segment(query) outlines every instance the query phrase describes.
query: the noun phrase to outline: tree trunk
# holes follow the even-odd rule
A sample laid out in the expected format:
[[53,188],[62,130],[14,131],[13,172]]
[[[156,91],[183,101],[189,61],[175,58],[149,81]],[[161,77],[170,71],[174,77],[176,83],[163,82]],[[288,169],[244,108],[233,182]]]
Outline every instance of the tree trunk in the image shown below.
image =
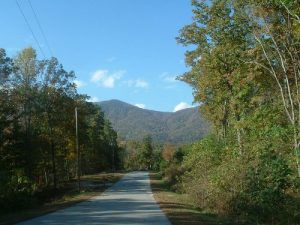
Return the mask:
[[44,175],[45,181],[45,185],[48,186],[48,175],[46,169],[44,169]]
[[300,169],[299,154],[298,152],[299,148],[299,143],[297,137],[297,130],[294,124],[293,134],[294,132],[294,148],[296,160],[297,171],[298,173],[298,177],[300,177]]
[[241,131],[238,127],[238,129],[236,129],[237,133],[237,139],[239,150],[239,154],[242,155],[243,153],[243,147],[241,141]]
[[53,139],[51,137],[51,147],[52,163],[52,167],[53,179],[53,183],[54,189],[57,189],[57,177],[56,170],[55,155],[55,148]]

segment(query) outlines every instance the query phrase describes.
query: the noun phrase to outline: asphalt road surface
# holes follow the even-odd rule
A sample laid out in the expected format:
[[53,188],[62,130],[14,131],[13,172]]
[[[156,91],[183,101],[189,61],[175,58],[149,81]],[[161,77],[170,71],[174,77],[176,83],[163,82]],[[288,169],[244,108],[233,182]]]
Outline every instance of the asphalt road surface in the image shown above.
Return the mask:
[[97,225],[126,225],[130,224],[135,225],[140,224],[167,225],[171,225],[167,218],[161,210],[155,201],[152,194],[149,177],[147,172],[133,172],[127,174],[118,182],[100,195],[89,200],[61,210],[39,217],[20,223],[18,225],[72,225]]

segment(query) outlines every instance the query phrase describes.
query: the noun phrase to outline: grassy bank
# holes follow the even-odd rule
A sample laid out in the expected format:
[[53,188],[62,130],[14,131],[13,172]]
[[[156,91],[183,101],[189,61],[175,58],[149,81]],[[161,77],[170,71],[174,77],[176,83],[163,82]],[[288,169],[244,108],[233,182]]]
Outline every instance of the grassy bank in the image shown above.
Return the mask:
[[155,200],[157,201],[163,211],[167,216],[173,225],[226,225],[233,224],[229,220],[225,218],[221,218],[213,214],[203,212],[193,207],[186,195],[176,193],[170,190],[169,186],[164,182],[159,174],[155,173],[150,173],[151,182],[151,186]]
[[37,205],[33,208],[28,209],[24,210],[20,210],[16,212],[7,213],[0,215],[0,225],[10,225],[25,220],[46,214],[72,205],[89,199],[100,194],[104,191],[110,186],[114,183],[118,181],[123,175],[123,173],[102,173],[98,174],[92,175],[87,175],[82,177],[81,188],[80,194],[77,189],[77,185],[76,181],[72,181],[66,184],[55,192],[56,194],[51,199],[46,202]]

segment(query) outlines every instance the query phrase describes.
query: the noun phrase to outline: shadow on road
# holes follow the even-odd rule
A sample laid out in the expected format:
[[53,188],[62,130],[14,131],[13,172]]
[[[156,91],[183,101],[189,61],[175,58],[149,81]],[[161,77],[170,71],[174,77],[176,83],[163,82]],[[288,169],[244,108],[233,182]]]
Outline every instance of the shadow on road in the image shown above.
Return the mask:
[[21,223],[19,225],[32,225],[37,224],[41,225],[45,224],[50,225],[73,225],[77,224],[84,225],[92,225],[90,224],[105,225],[129,225],[127,224],[135,225],[139,224],[148,225],[171,225],[153,198],[150,186],[150,182],[148,177],[148,173],[144,172],[134,172],[126,175],[118,182],[107,190],[101,195],[75,205],[38,218]]

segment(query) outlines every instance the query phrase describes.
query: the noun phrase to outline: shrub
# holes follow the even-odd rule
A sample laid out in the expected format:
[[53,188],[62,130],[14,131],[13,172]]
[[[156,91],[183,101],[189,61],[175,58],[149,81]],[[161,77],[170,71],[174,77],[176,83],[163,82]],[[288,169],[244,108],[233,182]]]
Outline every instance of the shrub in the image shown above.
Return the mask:
[[[281,155],[270,146],[259,149],[254,146],[247,152],[242,155],[236,154],[237,150],[226,147],[219,143],[211,137],[209,137],[193,145],[192,149],[184,159],[183,165],[186,171],[182,177],[182,186],[184,191],[188,194],[195,205],[200,208],[213,211],[219,214],[229,215],[240,221],[250,221],[251,224],[297,224],[291,222],[300,213],[297,213],[297,207],[291,207],[296,201],[293,196],[297,195],[288,193],[298,188],[290,185],[297,183],[292,180],[292,171],[285,156]],[[173,168],[173,174],[177,170]],[[285,222],[289,218],[289,222]]]
[[35,198],[34,200],[33,195],[35,188],[35,187],[32,183],[28,177],[24,176],[22,172],[18,171],[17,171],[12,174],[3,173],[2,172],[0,184],[1,182],[0,191],[0,207],[4,213],[5,212],[30,207],[34,204],[35,204]]
[[178,181],[181,175],[182,176],[184,173],[184,171],[183,167],[179,164],[175,163],[172,163],[165,169],[164,174],[164,178],[167,183],[175,190],[176,188],[175,183],[176,185]]
[[243,192],[238,195],[232,200],[233,212],[237,214],[247,215],[253,218],[258,222],[269,222],[273,224],[277,224],[273,221],[280,221],[285,215],[285,209],[288,197],[286,191],[291,185],[290,174],[291,176],[291,170],[288,165],[288,164],[284,158],[267,149],[263,154],[259,156],[257,165],[249,167],[245,180],[245,188]]

